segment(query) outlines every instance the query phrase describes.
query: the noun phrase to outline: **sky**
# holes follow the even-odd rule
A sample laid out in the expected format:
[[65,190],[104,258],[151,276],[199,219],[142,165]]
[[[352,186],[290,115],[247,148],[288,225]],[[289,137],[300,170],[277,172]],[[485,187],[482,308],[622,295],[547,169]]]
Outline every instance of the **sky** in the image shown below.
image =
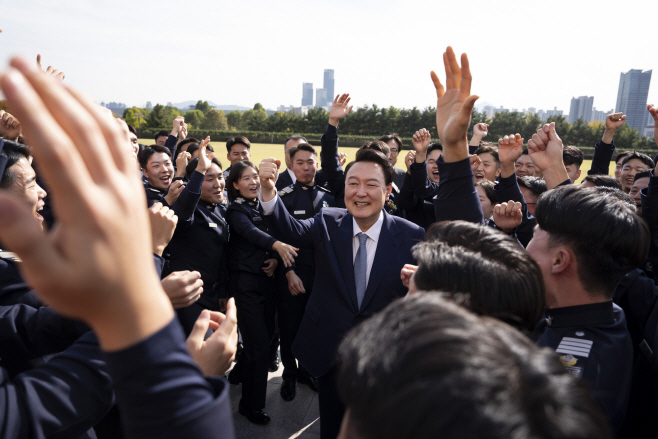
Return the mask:
[[[658,8],[652,0],[595,3],[576,0],[539,2],[525,0],[399,1],[342,0],[326,1],[298,0],[262,1],[189,0],[185,2],[165,0],[98,0],[0,1],[0,72],[15,54],[34,59],[41,52],[45,66],[52,65],[66,73],[66,82],[100,102],[122,102],[130,106],[204,99],[223,105],[253,106],[257,101],[270,110],[280,105],[301,105],[302,82],[312,82],[315,88],[321,88],[324,68],[335,69],[335,93],[350,92],[354,106],[370,105],[423,108],[437,103],[429,73],[434,69],[444,79],[442,55],[448,45],[469,55],[473,80],[472,93],[480,96],[480,102],[508,108],[562,109],[568,114],[571,97],[594,96],[594,108],[607,111],[615,106],[620,73],[633,69],[658,69],[658,50],[655,46],[655,19]],[[654,70],[648,103],[658,104],[658,78]]]

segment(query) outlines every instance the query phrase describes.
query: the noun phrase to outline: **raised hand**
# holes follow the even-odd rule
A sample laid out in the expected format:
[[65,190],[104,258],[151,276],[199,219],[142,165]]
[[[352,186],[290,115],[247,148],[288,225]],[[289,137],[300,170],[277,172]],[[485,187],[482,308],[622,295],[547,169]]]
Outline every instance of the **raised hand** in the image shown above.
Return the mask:
[[160,202],[154,204],[148,209],[151,228],[151,232],[153,248],[153,253],[161,256],[165,248],[168,244],[172,237],[176,227],[178,219],[173,210],[163,206]]
[[176,172],[175,176],[183,178],[186,174],[186,169],[188,164],[191,159],[191,155],[185,151],[181,151],[178,155],[176,159]]
[[349,102],[351,99],[347,93],[342,95],[337,95],[332,104],[329,114],[329,123],[333,126],[337,127],[340,121],[349,114],[352,110],[353,106],[348,107]]
[[203,140],[201,141],[199,146],[198,161],[196,171],[204,175],[210,167],[212,163],[212,159],[216,156],[214,152],[207,153],[207,148],[210,141],[210,137],[208,136]]
[[602,137],[602,142],[610,144],[613,140],[613,136],[616,130],[620,128],[625,122],[627,116],[620,112],[607,115],[605,122],[606,127],[604,133]]
[[416,158],[416,150],[412,150],[407,153],[407,154],[405,158],[405,165],[407,169],[407,172],[410,172],[410,168],[411,164],[413,164]]
[[473,137],[477,137],[481,139],[487,136],[488,132],[488,127],[489,125],[485,123],[479,123],[475,125],[474,126],[474,132]]
[[338,152],[338,160],[340,165],[343,167],[347,160],[347,153],[342,152]]
[[16,140],[21,134],[22,127],[19,121],[12,115],[4,110],[0,110],[0,136],[10,140]]
[[481,164],[481,160],[479,156],[475,154],[469,156],[472,172],[475,174],[476,171]]
[[[229,369],[235,357],[238,339],[236,306],[233,297],[227,303],[226,315],[214,311],[203,310],[196,322],[187,340],[187,347],[192,357],[205,375],[214,375],[221,376]],[[204,340],[208,328],[214,331],[212,335]]]
[[172,125],[172,130],[170,134],[171,135],[175,137],[178,137],[179,133],[184,126],[185,125],[184,118],[183,116],[178,116],[173,120]]
[[262,200],[266,202],[272,200],[276,195],[276,190],[275,185],[278,178],[279,170],[281,164],[280,160],[273,158],[266,158],[261,161],[259,168],[259,176],[261,184],[261,194]]
[[522,204],[511,200],[505,203],[498,204],[494,207],[493,220],[497,227],[506,233],[510,233],[522,223],[523,216],[522,211]]
[[401,270],[401,279],[404,287],[409,288],[409,286],[411,278],[415,272],[418,268],[418,266],[409,264],[405,264]]
[[170,301],[174,309],[184,308],[190,306],[198,300],[203,291],[203,282],[200,273],[196,271],[188,271],[186,270],[173,272],[161,281],[162,286]]
[[467,131],[470,124],[472,111],[478,96],[470,95],[472,77],[470,71],[467,55],[462,53],[461,60],[461,69],[457,62],[452,48],[448,47],[443,56],[446,78],[446,89],[441,83],[435,72],[431,71],[431,77],[437,92],[437,129],[439,137],[443,143],[443,161],[452,162],[463,160],[468,157]]
[[147,338],[168,324],[175,315],[153,267],[152,242],[143,186],[135,171],[130,152],[126,146],[130,143],[127,127],[105,116],[95,103],[78,92],[63,86],[60,81],[36,69],[32,63],[16,58],[11,61],[11,68],[0,77],[0,87],[13,112],[23,125],[23,133],[32,148],[36,160],[49,165],[40,169],[47,181],[58,213],[58,221],[51,231],[43,232],[30,209],[18,197],[0,190],[0,239],[22,258],[21,271],[27,281],[49,305],[63,314],[83,320],[93,328],[104,351],[120,350]]
[[425,162],[427,150],[431,142],[431,137],[429,132],[424,127],[414,133],[412,137],[412,141],[414,149],[416,153],[416,161],[420,163]]
[[654,120],[654,139],[656,143],[657,147],[658,145],[658,108],[654,107],[651,105],[647,105],[647,108]]
[[515,173],[515,165],[516,159],[523,153],[523,145],[524,139],[517,133],[504,136],[504,138],[498,140],[499,158],[501,165],[501,176],[505,178],[509,177]]
[[167,194],[163,197],[169,206],[173,206],[182,192],[185,187],[185,185],[182,180],[174,180],[170,185],[168,189]]
[[535,166],[542,172],[547,185],[548,189],[552,189],[569,178],[564,165],[562,155],[563,147],[562,142],[555,130],[555,122],[548,124],[544,124],[532,137],[528,142],[528,153]]
[[187,136],[188,127],[186,123],[182,123],[184,124],[182,125],[178,135],[179,141],[185,140]]
[[65,75],[64,72],[62,72],[56,69],[51,66],[48,66],[48,68],[44,70],[44,69],[42,65],[41,55],[39,53],[36,60],[37,62],[37,68],[48,75],[52,76],[63,81],[65,79]]

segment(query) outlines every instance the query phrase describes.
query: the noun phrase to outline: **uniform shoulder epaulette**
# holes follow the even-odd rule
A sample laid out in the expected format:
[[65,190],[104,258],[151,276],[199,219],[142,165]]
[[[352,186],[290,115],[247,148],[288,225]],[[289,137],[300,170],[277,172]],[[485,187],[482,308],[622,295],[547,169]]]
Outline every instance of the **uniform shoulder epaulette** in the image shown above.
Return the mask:
[[279,191],[279,195],[281,196],[284,196],[288,194],[293,192],[295,188],[294,184],[292,184],[288,186]]
[[322,191],[327,192],[325,193],[331,194],[331,191],[328,189],[322,186],[318,185],[317,184],[317,188]]
[[239,197],[234,200],[235,203],[240,204],[244,203],[245,199],[241,197]]
[[148,187],[147,189],[150,191],[158,193],[160,193],[162,192],[154,188]]

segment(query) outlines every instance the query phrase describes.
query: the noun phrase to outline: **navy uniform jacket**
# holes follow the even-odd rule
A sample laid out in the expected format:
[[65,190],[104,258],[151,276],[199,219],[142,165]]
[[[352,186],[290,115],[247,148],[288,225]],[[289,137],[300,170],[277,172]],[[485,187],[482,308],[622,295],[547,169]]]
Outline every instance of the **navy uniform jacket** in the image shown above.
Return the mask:
[[479,197],[474,185],[473,174],[469,158],[457,162],[445,163],[442,156],[437,160],[439,170],[439,174],[441,178],[436,195],[433,200],[434,202],[436,222],[448,220],[463,220],[480,224],[484,222],[483,214]]
[[[299,181],[286,187],[279,191],[279,195],[286,208],[291,216],[298,220],[308,219],[313,217],[326,207],[335,207],[335,201],[329,190],[317,185],[309,186],[303,184]],[[284,272],[297,269],[303,267],[313,270],[315,266],[315,260],[313,248],[300,248],[298,255],[291,267],[284,268]]]
[[619,432],[626,415],[630,392],[633,363],[633,350],[631,338],[627,329],[623,310],[611,301],[599,303],[551,309],[546,309],[545,318],[539,325],[536,333],[541,334],[536,342],[538,346],[555,349],[561,363],[573,374],[586,382],[606,415],[614,431]]
[[400,194],[398,201],[398,205],[405,213],[405,218],[423,228],[427,229],[435,220],[434,204],[432,200],[433,196],[429,196],[425,198],[420,198],[415,195],[412,177],[409,173],[405,173],[405,178],[402,184]]
[[263,265],[266,260],[274,257],[272,253],[272,246],[277,240],[268,234],[268,228],[260,213],[258,199],[248,200],[242,197],[238,197],[229,205],[226,216],[230,231],[228,267],[230,271],[245,271],[256,274],[265,274],[262,270]]
[[385,213],[379,240],[362,306],[358,310],[353,265],[353,217],[346,209],[325,208],[313,218],[299,221],[291,216],[278,196],[273,213],[264,217],[272,234],[284,242],[300,248],[313,248],[315,252],[315,281],[298,334],[293,345],[293,354],[311,375],[320,377],[326,374],[334,364],[338,345],[349,330],[385,307],[394,300],[405,295],[407,291],[400,278],[400,271],[404,265],[414,263],[410,248],[416,243],[423,240],[425,235],[423,229],[408,221]]
[[596,143],[591,167],[587,175],[609,175],[609,168],[615,148],[614,140],[611,144],[604,143],[602,140]]
[[33,307],[40,307],[42,304],[36,295],[32,290],[24,281],[17,267],[17,259],[8,253],[0,250],[0,278],[0,305],[26,304]]
[[151,207],[154,203],[160,202],[164,204],[162,205],[167,205],[164,199],[166,192],[153,187],[147,181],[144,186],[146,194],[147,202],[147,207]]
[[204,285],[204,291],[198,301],[199,304],[208,309],[218,310],[218,300],[227,296],[227,281],[228,224],[225,218],[226,214],[226,204],[213,205],[200,200],[202,184],[205,176],[195,170],[192,175],[188,184],[183,190],[173,208],[178,217],[178,221],[175,232],[169,244],[170,260],[166,274],[176,271],[190,270],[200,272]]
[[288,169],[280,173],[275,185],[275,186],[278,192],[279,191],[293,184],[292,178],[290,174],[290,169]]

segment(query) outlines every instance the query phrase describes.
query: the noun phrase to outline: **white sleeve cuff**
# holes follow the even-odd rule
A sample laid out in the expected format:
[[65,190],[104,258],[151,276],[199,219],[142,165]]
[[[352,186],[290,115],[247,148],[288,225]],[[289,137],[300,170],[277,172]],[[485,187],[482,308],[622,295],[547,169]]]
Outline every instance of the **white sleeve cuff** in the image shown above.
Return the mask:
[[269,215],[273,213],[278,198],[278,194],[275,194],[275,197],[271,200],[267,202],[263,201],[262,195],[262,191],[259,195],[259,197],[264,216],[265,215]]

